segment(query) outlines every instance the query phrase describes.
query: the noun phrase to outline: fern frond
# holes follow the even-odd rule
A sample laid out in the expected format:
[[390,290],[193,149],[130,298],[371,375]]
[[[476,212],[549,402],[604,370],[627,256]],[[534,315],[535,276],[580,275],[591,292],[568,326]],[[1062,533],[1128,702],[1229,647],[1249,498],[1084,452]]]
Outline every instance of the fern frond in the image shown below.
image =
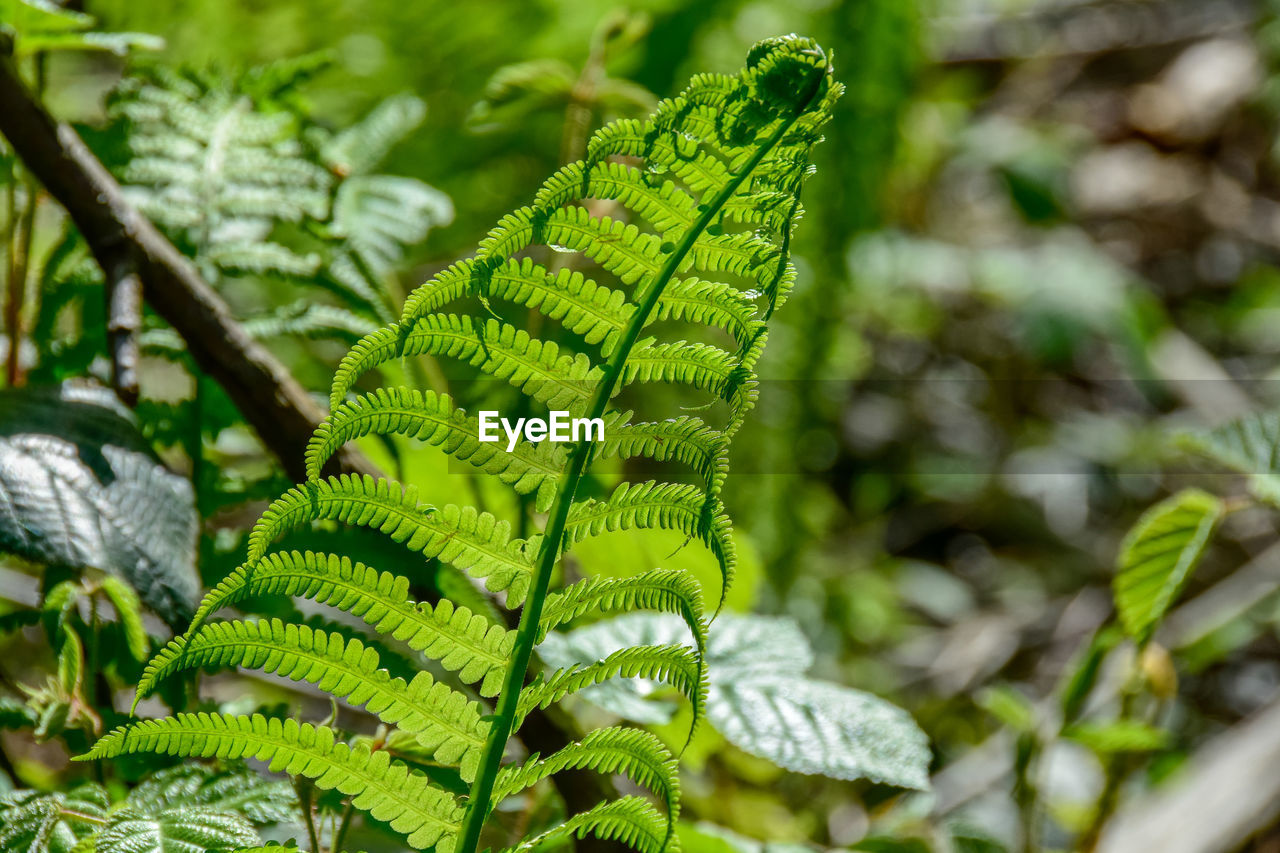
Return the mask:
[[118,728],[102,737],[81,760],[107,759],[142,753],[164,754],[187,757],[260,760],[268,763],[268,770],[309,778],[318,788],[350,794],[352,805],[406,835],[410,845],[423,849],[436,843],[438,850],[450,850],[464,812],[454,797],[382,752],[338,742],[332,729],[289,720],[205,713],[193,714],[181,713],[169,718],[139,722]]
[[480,256],[508,258],[531,245],[539,243],[580,252],[626,284],[637,284],[643,277],[656,275],[663,263],[662,241],[632,224],[606,216],[595,217],[584,207],[571,207],[545,210],[526,207],[504,217],[480,245]]
[[544,677],[540,676],[521,693],[516,714],[517,720],[522,720],[534,709],[545,708],[578,691],[617,677],[642,678],[665,683],[679,691],[693,704],[695,720],[700,719],[707,689],[705,669],[695,649],[682,645],[644,646],[622,649],[595,663],[558,670]]
[[514,607],[526,595],[532,564],[531,553],[535,551],[540,539],[511,540],[511,524],[468,506],[447,505],[438,509],[417,503],[417,487],[365,476],[342,475],[292,489],[270,505],[250,533],[248,561],[251,565],[262,558],[271,542],[284,533],[316,520],[333,520],[377,530],[411,550],[452,565],[484,580],[491,592],[506,591]]
[[615,200],[646,222],[659,234],[679,228],[690,228],[698,215],[696,203],[672,182],[664,181],[656,186],[645,182],[645,174],[635,167],[609,160],[589,170],[583,163],[567,164],[548,179],[535,197],[534,209],[552,209],[586,199]]
[[690,485],[648,481],[635,484],[622,483],[606,501],[588,499],[571,507],[565,527],[565,548],[591,537],[626,529],[659,529],[676,530],[703,542],[717,559],[722,577],[721,604],[736,571],[736,553],[729,520],[719,500]]
[[314,684],[323,691],[354,706],[364,706],[382,721],[414,736],[423,747],[434,752],[440,762],[460,765],[464,779],[474,772],[487,727],[482,721],[482,707],[433,679],[428,672],[419,672],[409,684],[379,667],[379,654],[356,639],[274,619],[267,621],[207,623],[193,634],[173,639],[147,666],[138,689],[142,696],[163,679],[177,672],[208,666],[248,668]]
[[533,339],[525,331],[491,319],[478,326],[467,316],[431,314],[419,318],[412,327],[387,326],[369,335],[354,346],[338,367],[330,397],[330,409],[336,409],[359,377],[367,371],[398,358],[427,354],[451,358],[478,367],[487,374],[506,381],[549,408],[566,410],[580,414],[601,374],[585,355],[562,355],[554,342]]
[[596,448],[595,459],[604,459],[616,456],[626,459],[641,457],[660,462],[677,461],[688,466],[701,476],[709,494],[718,496],[728,472],[728,436],[706,425],[701,419],[690,416],[682,416],[674,419],[651,423],[606,423],[605,439]]
[[480,442],[479,420],[454,405],[449,395],[395,387],[379,389],[342,404],[318,427],[307,448],[306,462],[309,479],[318,479],[323,465],[346,442],[369,434],[406,436],[440,448],[454,458],[498,478],[522,495],[546,488],[544,500],[554,496],[555,483],[563,469],[567,452],[558,444],[518,442],[510,453],[500,442]]
[[330,175],[324,168],[306,158],[297,143],[294,117],[285,111],[268,112],[257,109],[251,97],[227,83],[212,83],[157,71],[151,79],[127,78],[114,96],[111,113],[126,122],[130,158],[120,174],[129,196],[151,219],[197,248],[202,261],[229,272],[271,272],[291,276],[313,274],[320,262],[266,239],[275,223],[326,218],[329,209]]
[[765,325],[757,316],[756,307],[742,291],[718,281],[688,278],[671,281],[658,300],[656,320],[680,320],[718,328],[732,336],[741,350],[745,350],[755,342]]
[[593,170],[611,157],[626,158],[643,158],[646,163],[646,175],[656,177],[668,172],[676,177],[691,191],[705,197],[722,191],[732,178],[729,168],[724,162],[700,148],[698,140],[678,133],[664,134],[648,127],[644,121],[624,119],[605,126],[589,140],[585,162],[587,168]]
[[637,346],[624,365],[621,380],[622,384],[643,383],[669,383],[689,385],[728,403],[731,411],[731,422],[737,425],[753,405],[757,396],[755,379],[742,359],[712,345],[679,342],[663,343],[646,342]]
[[242,326],[249,335],[261,341],[281,337],[320,338],[339,338],[353,341],[372,331],[373,324],[365,317],[342,308],[319,304],[306,299],[266,313],[247,318],[242,321]]
[[672,613],[680,616],[688,627],[701,652],[705,644],[706,631],[700,585],[687,572],[657,569],[627,578],[599,577],[585,579],[548,596],[537,635],[539,643],[551,631],[586,614],[606,614],[645,610]]
[[602,286],[575,270],[565,268],[553,273],[528,258],[507,260],[495,265],[485,263],[483,259],[477,258],[457,263],[413,291],[406,300],[400,322],[401,327],[409,328],[420,318],[468,296],[477,296],[483,299],[498,299],[535,309],[548,318],[560,321],[566,329],[581,336],[590,344],[602,344],[602,351],[607,355],[614,340],[622,333],[634,309],[622,292]]
[[694,243],[683,268],[705,273],[728,273],[756,282],[758,290],[762,291],[770,286],[777,274],[777,266],[782,258],[779,248],[767,239],[751,233],[736,233],[732,234],[709,235]]
[[494,787],[494,803],[526,789],[555,774],[569,769],[588,769],[604,774],[621,774],[655,794],[666,806],[669,822],[674,823],[679,814],[679,797],[678,764],[665,745],[652,733],[636,728],[610,727],[589,732],[581,741],[568,745],[545,759],[535,754],[522,764],[508,766],[500,772]]
[[617,841],[641,853],[678,853],[675,837],[668,834],[666,818],[649,803],[637,796],[631,795],[603,803],[574,816],[557,826],[507,849],[502,853],[526,853],[572,838],[582,839],[589,834],[606,841]]
[[213,612],[251,596],[275,594],[305,598],[337,608],[363,620],[382,636],[389,636],[434,659],[466,683],[479,683],[478,693],[483,696],[496,695],[514,640],[513,632],[445,598],[433,605],[410,599],[408,578],[380,571],[344,556],[295,551],[270,553],[253,565],[242,565],[207,594],[197,610],[188,634],[198,629]]

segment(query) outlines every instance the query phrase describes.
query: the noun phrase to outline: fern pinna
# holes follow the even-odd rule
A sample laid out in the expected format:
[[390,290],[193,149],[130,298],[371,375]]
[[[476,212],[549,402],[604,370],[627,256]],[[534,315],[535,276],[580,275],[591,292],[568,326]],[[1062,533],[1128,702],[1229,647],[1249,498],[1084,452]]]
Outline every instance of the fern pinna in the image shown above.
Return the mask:
[[[675,760],[658,738],[624,726],[597,730],[553,755],[502,766],[505,745],[529,713],[612,677],[647,677],[673,686],[701,710],[705,681],[700,652],[706,629],[699,588],[689,575],[660,569],[629,578],[589,578],[550,594],[549,581],[560,557],[581,540],[620,528],[674,529],[705,544],[717,558],[726,589],[734,572],[734,548],[719,496],[727,470],[727,443],[755,399],[753,368],[764,344],[766,321],[793,285],[787,250],[812,149],[839,93],[826,54],[811,40],[790,36],[761,42],[737,76],[702,75],[645,121],[617,121],[593,135],[585,161],[565,166],[543,185],[533,204],[503,218],[472,259],[453,265],[409,296],[400,321],[361,339],[336,370],[329,418],[318,428],[306,453],[310,481],[273,502],[251,533],[247,561],[206,597],[187,632],[155,656],[138,687],[141,698],[172,673],[204,666],[242,666],[305,680],[410,735],[440,763],[455,767],[470,791],[460,798],[381,751],[345,743],[331,727],[298,721],[201,713],[133,723],[103,737],[87,757],[104,758],[138,752],[262,759],[271,766],[349,795],[351,804],[404,834],[413,848],[474,853],[493,805],[566,768],[625,774],[660,802],[632,795],[598,805],[520,844],[521,848],[588,833],[626,843],[644,853],[674,849],[678,794]],[[606,421],[604,441],[518,443],[510,453],[480,441],[477,418],[440,393],[392,387],[352,396],[357,379],[378,366],[413,354],[458,359],[521,390],[531,404]],[[343,443],[370,434],[411,436],[436,446],[534,499],[546,518],[543,532],[516,539],[511,524],[470,506],[423,506],[414,486],[371,477],[320,477],[323,464]],[[409,600],[409,580],[338,555],[271,550],[277,537],[322,519],[375,529],[412,550],[469,572],[521,614],[515,631],[445,599],[433,605]],[[697,645],[628,648],[595,663],[527,677],[532,653],[547,633],[580,617],[640,609],[674,612],[686,620]],[[357,639],[279,620],[211,622],[215,611],[265,592],[304,597],[351,613],[382,634],[425,654],[452,675],[396,677],[381,666],[378,651]],[[636,382],[688,385],[727,405],[727,422],[715,428],[694,415],[646,423],[609,407],[621,389]],[[621,485],[609,498],[583,498],[578,488],[593,460],[607,457],[680,462],[696,471],[698,484],[648,482]],[[583,344],[573,353],[495,318],[502,302],[527,307],[562,325]],[[644,329],[661,321],[682,321],[721,331],[730,346],[641,339]],[[580,254],[583,267],[614,281],[608,286],[566,266],[550,269],[521,254],[538,245]],[[483,312],[441,313],[464,299],[479,300]],[[594,215],[603,202],[626,211],[628,220]]]

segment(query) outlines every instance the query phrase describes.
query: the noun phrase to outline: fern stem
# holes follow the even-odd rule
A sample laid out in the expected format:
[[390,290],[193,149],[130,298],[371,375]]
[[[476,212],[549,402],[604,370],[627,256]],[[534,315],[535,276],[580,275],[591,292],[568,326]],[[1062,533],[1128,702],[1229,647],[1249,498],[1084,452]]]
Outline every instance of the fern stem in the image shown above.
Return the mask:
[[[523,607],[509,669],[507,670],[492,723],[481,756],[478,772],[469,795],[456,853],[477,853],[481,831],[489,813],[493,788],[507,740],[511,736],[518,702],[536,640],[552,572],[559,556],[567,520],[578,486],[591,455],[591,444],[585,439],[574,446],[551,509],[526,602]],[[599,418],[604,414],[631,351],[661,295],[687,254],[731,197],[775,147],[807,107],[812,97],[805,99],[714,198],[669,257],[651,285],[644,291],[639,308],[632,316],[621,341],[608,360],[603,377],[593,393],[587,418]]]
[[308,780],[295,780],[295,790],[298,796],[299,806],[307,831],[311,850],[319,852],[320,848],[318,835],[315,823],[315,818],[312,807],[312,798],[313,790],[311,784]]
[[353,801],[349,800],[345,809],[342,815],[341,822],[335,831],[331,847],[332,853],[341,853],[345,839],[351,825],[355,809]]

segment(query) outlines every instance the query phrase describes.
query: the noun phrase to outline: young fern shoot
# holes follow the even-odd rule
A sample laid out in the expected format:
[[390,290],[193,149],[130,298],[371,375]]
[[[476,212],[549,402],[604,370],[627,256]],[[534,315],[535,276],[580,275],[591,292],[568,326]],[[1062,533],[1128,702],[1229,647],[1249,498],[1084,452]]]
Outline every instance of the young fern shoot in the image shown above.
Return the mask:
[[[703,543],[717,559],[723,579],[720,600],[734,575],[731,527],[721,505],[729,441],[755,400],[754,367],[764,345],[766,321],[786,297],[795,277],[787,256],[811,151],[839,93],[827,55],[809,39],[791,36],[761,42],[737,76],[701,75],[644,121],[618,121],[592,136],[585,160],[562,168],[545,183],[532,204],[503,218],[471,259],[453,265],[409,296],[399,322],[364,337],[343,360],[334,379],[330,414],[307,447],[308,481],[274,501],[251,532],[247,561],[207,595],[187,631],[154,657],[138,686],[139,699],[173,673],[203,666],[243,666],[307,681],[416,739],[439,763],[453,767],[470,790],[459,797],[382,751],[345,743],[329,726],[252,716],[189,714],[129,724],[101,738],[86,759],[141,752],[253,758],[349,796],[352,805],[404,834],[413,849],[475,853],[494,805],[565,769],[624,774],[656,797],[626,796],[594,807],[515,845],[518,850],[589,833],[650,853],[674,850],[679,793],[675,758],[655,736],[631,727],[600,728],[554,754],[502,766],[505,747],[528,714],[613,677],[645,677],[669,684],[691,700],[696,722],[704,700],[706,627],[699,585],[684,572],[658,569],[628,578],[589,578],[552,593],[550,579],[560,558],[581,541],[619,528],[676,530]],[[546,519],[542,532],[516,539],[510,523],[471,506],[421,506],[415,486],[369,477],[320,477],[322,466],[345,442],[372,434],[415,437],[535,498]],[[604,441],[517,443],[510,453],[480,439],[478,418],[443,394],[401,387],[355,392],[359,379],[383,363],[422,354],[464,362],[519,389],[535,405],[605,422]],[[468,572],[521,612],[515,631],[445,599],[433,604],[409,600],[409,579],[333,554],[272,549],[279,536],[325,519],[377,530],[411,550]],[[687,623],[696,645],[629,647],[594,663],[528,676],[533,651],[547,633],[580,617],[640,610],[674,612]],[[358,639],[277,620],[214,622],[215,612],[254,595],[301,596],[358,616],[375,631],[425,654],[451,675],[444,681],[423,670],[407,679],[389,674],[375,649]],[[638,383],[682,384],[726,405],[728,416],[720,427],[690,415],[647,423],[610,407],[621,389]],[[580,497],[579,486],[592,463],[606,456],[681,463],[694,471],[698,484],[653,481],[622,485],[607,498]],[[536,310],[580,343],[575,352],[498,319],[504,304]],[[731,346],[641,338],[647,328],[667,320],[719,329]],[[584,271],[548,269],[522,254],[539,245],[579,253]],[[606,203],[626,212],[626,221],[594,213]],[[483,314],[458,305],[468,300],[483,302]]]

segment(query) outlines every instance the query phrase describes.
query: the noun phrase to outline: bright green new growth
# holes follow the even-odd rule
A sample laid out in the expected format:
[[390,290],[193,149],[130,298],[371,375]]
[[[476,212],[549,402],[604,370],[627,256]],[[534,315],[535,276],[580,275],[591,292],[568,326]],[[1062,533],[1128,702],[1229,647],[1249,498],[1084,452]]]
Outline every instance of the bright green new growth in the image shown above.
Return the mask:
[[[343,360],[334,377],[331,414],[307,448],[308,481],[271,504],[251,533],[247,562],[207,595],[187,632],[155,656],[138,687],[141,698],[170,674],[205,666],[244,666],[307,681],[415,737],[440,763],[455,767],[471,790],[460,799],[381,751],[349,746],[327,725],[203,713],[135,723],[103,736],[86,759],[147,751],[189,756],[253,757],[351,797],[352,804],[403,833],[414,848],[476,853],[482,828],[498,801],[563,770],[580,768],[625,775],[655,796],[662,809],[637,795],[605,802],[517,845],[519,850],[590,833],[650,853],[674,850],[679,794],[674,758],[658,739],[638,729],[599,730],[557,752],[503,768],[504,747],[526,716],[584,688],[618,676],[658,679],[690,698],[697,721],[704,703],[706,622],[698,583],[681,572],[657,570],[629,578],[590,578],[551,594],[550,578],[561,555],[586,538],[621,529],[672,529],[702,543],[717,557],[726,589],[734,575],[734,545],[719,494],[726,478],[728,442],[755,400],[754,366],[764,345],[766,320],[784,300],[796,276],[786,256],[812,149],[839,93],[827,56],[811,40],[790,36],[760,43],[738,76],[702,75],[645,121],[619,121],[594,134],[585,161],[566,166],[544,184],[533,205],[502,218],[473,259],[454,265],[409,296],[400,321],[364,337]],[[476,418],[442,394],[398,387],[350,395],[364,373],[411,354],[461,361],[522,391],[530,404],[606,420],[605,442],[520,445],[508,455],[478,441]],[[319,478],[324,464],[346,441],[372,434],[414,436],[535,499],[546,520],[543,532],[518,539],[510,523],[470,506],[423,506],[414,486],[368,477]],[[449,601],[428,604],[409,600],[407,579],[335,555],[272,550],[279,536],[323,519],[377,530],[411,550],[467,572],[522,611],[515,631]],[[692,631],[696,646],[641,646],[525,680],[534,648],[551,631],[580,617],[638,610],[676,613]],[[264,592],[302,597],[345,611],[440,663],[450,678],[392,676],[368,643],[307,627],[271,621],[211,621],[215,611]],[[727,405],[723,427],[689,415],[659,422],[636,422],[609,403],[626,385],[653,383],[689,386]],[[592,462],[604,456],[681,463],[700,483],[626,482],[605,499],[578,497],[579,485]],[[574,347],[535,337],[498,317],[504,304],[522,306],[562,325]],[[640,338],[649,325],[676,320],[716,330],[728,346]],[[538,246],[576,254],[582,272],[548,268],[523,255]],[[599,284],[586,272],[614,279]]]

